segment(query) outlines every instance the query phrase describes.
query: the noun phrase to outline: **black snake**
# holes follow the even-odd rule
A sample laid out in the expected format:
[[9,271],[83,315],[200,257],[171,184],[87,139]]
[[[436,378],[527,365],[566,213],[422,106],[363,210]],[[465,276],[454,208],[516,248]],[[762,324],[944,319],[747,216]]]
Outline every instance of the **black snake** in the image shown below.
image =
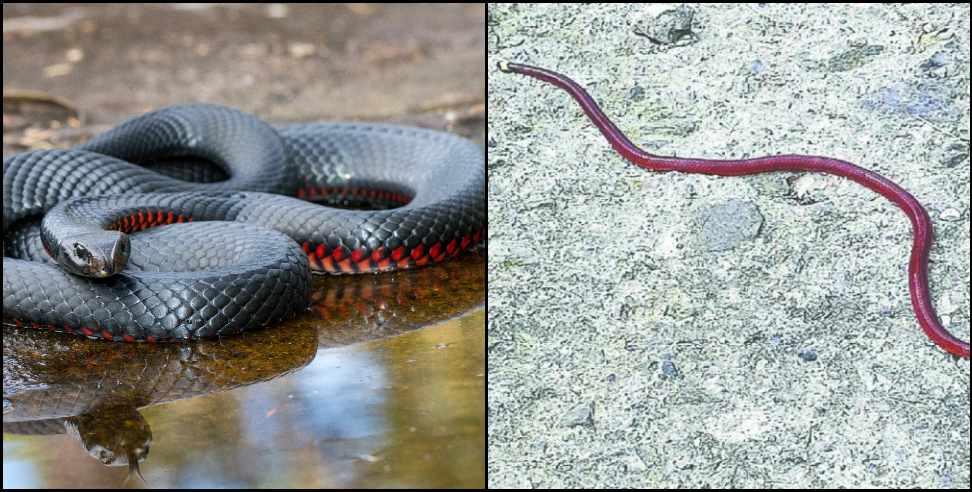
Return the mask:
[[[34,151],[4,158],[4,319],[11,323],[108,339],[130,341],[198,338],[239,332],[277,322],[306,306],[310,273],[359,273],[406,269],[441,261],[483,242],[486,226],[484,153],[475,143],[451,134],[418,128],[375,124],[297,124],[276,129],[250,115],[217,105],[175,106],[136,117],[74,149]],[[360,210],[322,206],[320,200],[336,203],[378,203],[380,209]],[[198,161],[215,164],[217,177],[196,165]],[[175,177],[202,177],[202,182],[186,181]]]

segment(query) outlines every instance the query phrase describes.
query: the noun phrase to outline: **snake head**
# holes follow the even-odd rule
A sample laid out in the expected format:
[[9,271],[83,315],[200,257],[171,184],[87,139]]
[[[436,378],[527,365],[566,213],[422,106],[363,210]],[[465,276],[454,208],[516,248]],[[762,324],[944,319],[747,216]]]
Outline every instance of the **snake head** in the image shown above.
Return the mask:
[[67,271],[76,275],[95,278],[105,278],[122,271],[127,263],[130,252],[130,241],[127,235],[118,231],[100,231],[96,233],[79,234],[61,241],[60,245],[54,256],[57,262]]

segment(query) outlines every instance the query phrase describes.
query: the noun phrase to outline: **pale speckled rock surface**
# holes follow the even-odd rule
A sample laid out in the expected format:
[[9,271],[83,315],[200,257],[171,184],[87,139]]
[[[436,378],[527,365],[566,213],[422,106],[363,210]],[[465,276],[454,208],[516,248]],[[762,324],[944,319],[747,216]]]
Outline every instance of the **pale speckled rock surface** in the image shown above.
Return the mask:
[[[969,362],[946,356],[922,335],[911,312],[906,275],[911,230],[906,217],[880,197],[842,178],[784,173],[738,178],[647,172],[617,157],[565,93],[530,79],[489,70],[488,78],[490,201],[488,443],[489,487],[969,487]],[[677,27],[685,15],[664,13],[678,5],[488,5],[489,59],[522,62],[559,70],[582,82],[634,141],[658,153],[719,158],[785,153],[823,154],[859,163],[901,183],[927,205],[939,238],[932,255],[933,294],[944,323],[962,338],[969,339],[969,5],[691,5],[693,32],[676,35],[667,46],[652,23],[659,17]],[[744,214],[722,231],[705,228],[705,218],[736,207]]]

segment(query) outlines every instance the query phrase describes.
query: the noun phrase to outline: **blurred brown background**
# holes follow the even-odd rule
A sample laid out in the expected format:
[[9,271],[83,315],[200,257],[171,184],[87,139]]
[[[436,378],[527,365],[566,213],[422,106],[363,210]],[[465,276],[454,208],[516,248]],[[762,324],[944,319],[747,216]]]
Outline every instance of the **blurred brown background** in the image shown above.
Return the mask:
[[205,102],[234,106],[274,122],[324,120],[379,120],[410,123],[455,131],[483,141],[485,88],[485,5],[388,5],[366,4],[328,5],[214,5],[210,4],[128,5],[3,4],[4,154],[24,148],[8,146],[21,137],[7,133],[25,126],[7,111],[26,90],[57,97],[84,116],[76,126],[97,131],[126,117],[166,105],[189,102]]

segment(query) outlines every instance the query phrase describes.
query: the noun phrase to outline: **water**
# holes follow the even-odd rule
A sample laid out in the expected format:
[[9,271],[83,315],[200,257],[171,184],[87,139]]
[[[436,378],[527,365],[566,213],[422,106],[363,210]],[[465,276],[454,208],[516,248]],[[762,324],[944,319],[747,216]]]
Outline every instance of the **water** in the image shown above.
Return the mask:
[[42,332],[4,329],[4,487],[442,487],[485,487],[485,256],[473,254],[437,267],[390,275],[317,278],[313,307],[307,314],[283,326],[216,341],[177,345],[116,344]]

